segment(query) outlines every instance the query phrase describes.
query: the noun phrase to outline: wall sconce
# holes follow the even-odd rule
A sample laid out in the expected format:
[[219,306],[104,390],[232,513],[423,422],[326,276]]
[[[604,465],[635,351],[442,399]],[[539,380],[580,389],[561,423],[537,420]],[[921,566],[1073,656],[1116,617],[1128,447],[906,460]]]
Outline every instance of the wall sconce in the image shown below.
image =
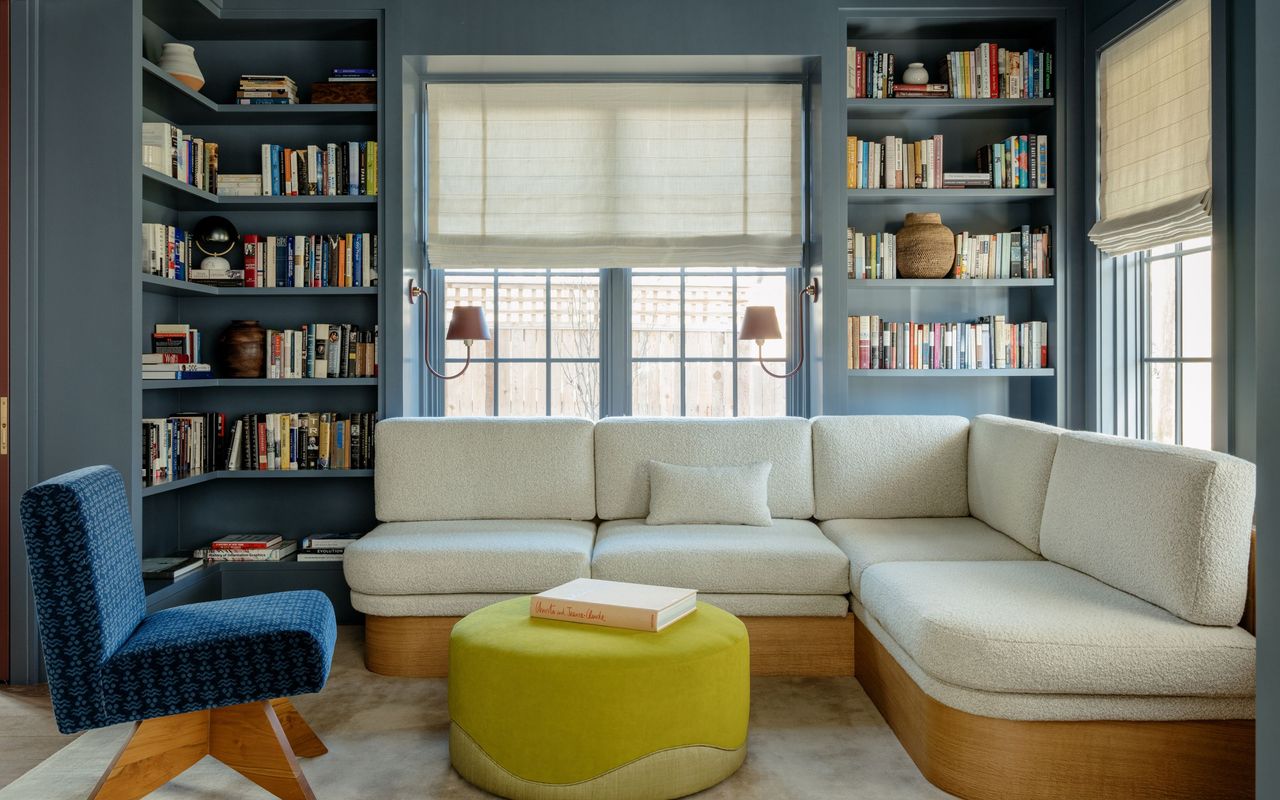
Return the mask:
[[[444,380],[451,380],[459,377],[467,371],[471,362],[471,349],[475,340],[487,341],[492,339],[487,323],[483,308],[476,306],[454,306],[445,337],[446,341],[462,341],[466,348],[467,354],[466,361],[461,369],[453,375],[445,375],[435,370],[430,363],[430,342],[429,303],[424,302],[423,308],[424,330],[424,364],[432,375]],[[427,291],[415,285],[412,277],[409,281],[408,296],[411,305],[419,298],[428,298]]]
[[[788,372],[781,374],[770,371],[763,358],[763,347],[766,340],[783,339],[775,308],[771,306],[748,306],[745,310],[738,339],[742,341],[755,340],[759,349],[759,361],[762,368],[769,375],[779,378],[788,378],[796,374],[803,365],[805,356],[804,345],[804,315],[806,304],[802,299],[800,306],[800,322],[798,343],[799,356],[795,367]],[[819,295],[819,283],[815,277],[811,283],[803,288],[799,294],[807,297],[811,302],[816,303]]]

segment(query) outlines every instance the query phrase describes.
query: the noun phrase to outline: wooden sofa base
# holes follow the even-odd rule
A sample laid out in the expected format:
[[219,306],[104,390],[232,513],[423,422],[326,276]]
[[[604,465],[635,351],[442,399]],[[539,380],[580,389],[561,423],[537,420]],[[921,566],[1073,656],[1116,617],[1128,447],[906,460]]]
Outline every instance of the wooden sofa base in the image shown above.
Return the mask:
[[[750,634],[751,674],[758,676],[852,676],[854,672],[854,617],[742,617]],[[388,617],[365,615],[365,665],[371,671],[383,675],[405,677],[445,677],[448,672],[448,648],[450,631],[460,617]]]
[[925,693],[860,621],[855,620],[856,676],[924,776],[941,789],[968,800],[1003,798],[1079,799],[1086,798],[1248,798],[1254,795],[1254,721],[1019,721],[977,716],[946,706]]

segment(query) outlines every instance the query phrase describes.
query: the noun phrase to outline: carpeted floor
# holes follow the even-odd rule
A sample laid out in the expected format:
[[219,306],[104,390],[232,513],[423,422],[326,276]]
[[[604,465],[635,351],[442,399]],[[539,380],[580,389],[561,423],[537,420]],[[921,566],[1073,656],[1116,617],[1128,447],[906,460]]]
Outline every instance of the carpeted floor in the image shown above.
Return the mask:
[[[926,782],[854,679],[753,678],[749,755],[742,769],[727,781],[697,796],[711,800],[821,800],[825,798],[864,798],[882,800],[950,797]],[[389,679],[364,670],[361,659],[360,627],[343,627],[328,687],[320,694],[295,698],[295,704],[330,748],[328,755],[300,762],[319,800],[413,800],[491,797],[469,786],[450,769],[447,744],[448,720],[444,679]],[[129,733],[128,725],[87,732],[1,791],[0,800],[79,800],[86,797]],[[268,794],[215,760],[207,758],[150,797],[159,800],[260,800]]]

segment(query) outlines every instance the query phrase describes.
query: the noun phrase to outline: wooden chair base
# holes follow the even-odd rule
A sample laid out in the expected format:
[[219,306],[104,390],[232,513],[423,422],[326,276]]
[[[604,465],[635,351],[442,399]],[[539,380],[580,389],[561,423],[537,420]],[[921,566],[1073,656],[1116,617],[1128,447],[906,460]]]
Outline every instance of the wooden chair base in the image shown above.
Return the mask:
[[133,732],[90,796],[90,800],[133,800],[141,798],[173,779],[208,754],[214,757],[282,800],[314,800],[314,795],[294,756],[310,757],[325,754],[328,749],[287,699],[283,698],[144,720],[135,724]]
[[[750,639],[751,674],[757,676],[852,676],[854,672],[854,648],[853,615],[842,617],[743,617]],[[378,674],[401,677],[445,677],[448,673],[448,648],[451,629],[461,617],[388,617],[365,615],[365,662],[367,669]]]
[[1182,798],[1201,800],[1254,797],[1254,721],[1019,721],[977,716],[947,706],[926,695],[867,628],[856,621],[857,678],[924,776],[941,789],[968,800],[1023,798],[1061,800]]

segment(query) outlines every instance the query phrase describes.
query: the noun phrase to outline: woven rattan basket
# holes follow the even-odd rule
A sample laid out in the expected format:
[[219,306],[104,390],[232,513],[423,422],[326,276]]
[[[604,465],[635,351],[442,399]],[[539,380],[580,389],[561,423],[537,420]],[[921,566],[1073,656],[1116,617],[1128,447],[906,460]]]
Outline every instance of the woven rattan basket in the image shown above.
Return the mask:
[[904,226],[898,233],[896,239],[896,255],[898,276],[902,278],[928,279],[943,278],[949,274],[953,266],[955,254],[955,244],[953,232],[942,224],[940,214],[935,212],[907,213]]

